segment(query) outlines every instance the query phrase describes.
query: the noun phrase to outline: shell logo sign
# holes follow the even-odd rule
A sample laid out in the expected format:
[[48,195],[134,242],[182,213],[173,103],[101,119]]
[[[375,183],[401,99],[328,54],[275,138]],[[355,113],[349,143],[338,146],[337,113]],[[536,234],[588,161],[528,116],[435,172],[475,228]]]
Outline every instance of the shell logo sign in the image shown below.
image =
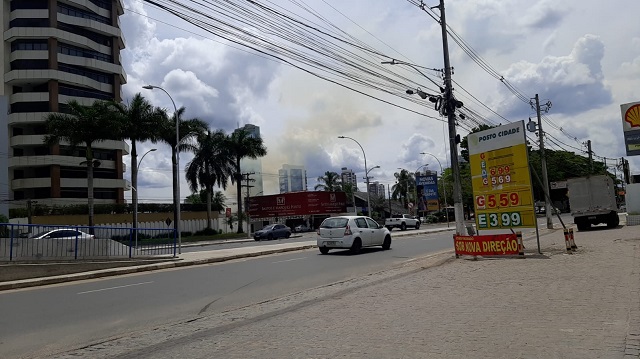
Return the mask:
[[635,104],[628,108],[625,114],[624,119],[632,128],[635,127],[640,127],[640,104]]
[[634,102],[621,105],[621,111],[623,126],[623,132],[625,143],[625,147],[627,156],[640,155],[640,102]]

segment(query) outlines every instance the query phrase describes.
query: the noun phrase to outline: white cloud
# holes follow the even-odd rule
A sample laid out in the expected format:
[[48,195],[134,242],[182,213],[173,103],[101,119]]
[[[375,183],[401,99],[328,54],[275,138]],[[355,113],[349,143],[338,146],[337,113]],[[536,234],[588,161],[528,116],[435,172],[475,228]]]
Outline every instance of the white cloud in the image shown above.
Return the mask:
[[[137,0],[127,0],[127,14],[121,18],[127,43],[123,56],[129,82],[123,88],[126,99],[140,91],[143,84],[161,85],[172,95],[178,107],[185,106],[189,117],[201,117],[214,127],[229,131],[246,123],[259,124],[269,153],[262,161],[264,172],[274,174],[284,163],[307,166],[310,188],[314,178],[328,170],[339,171],[341,167],[349,167],[364,177],[364,163],[361,150],[353,141],[336,139],[339,134],[356,138],[366,150],[368,166],[381,165],[375,179],[390,183],[397,166],[413,170],[424,162],[433,163],[433,159],[418,154],[424,151],[432,153],[447,167],[446,134],[441,123],[373,100],[256,54],[239,50],[212,34],[206,33]],[[549,100],[554,104],[547,116],[553,122],[544,126],[550,135],[574,147],[591,138],[597,155],[622,157],[619,104],[640,99],[637,82],[640,77],[640,37],[635,16],[640,10],[640,5],[623,0],[613,0],[609,6],[579,0],[551,1],[450,0],[446,7],[448,24],[494,69],[528,98],[538,94],[543,102]],[[389,56],[431,68],[443,68],[440,26],[423,11],[405,1],[393,5],[387,0],[329,1],[306,4],[342,30]],[[535,117],[530,106],[518,99],[497,80],[477,65],[464,53],[450,36],[451,65],[455,68],[456,94],[469,108],[497,123],[506,121],[486,108],[484,104],[511,121]],[[157,172],[144,171],[140,185],[162,187],[148,197],[171,199],[171,165],[166,146],[158,143],[158,151],[145,157],[145,165]],[[169,99],[161,91],[143,91],[155,105],[171,108]],[[265,176],[265,194],[277,191],[277,177]],[[407,81],[426,82],[418,73],[407,70]],[[304,12],[288,3],[276,0],[275,4],[294,12]],[[409,107],[436,118],[437,112],[423,107]],[[559,131],[559,127],[578,138],[576,142]],[[137,14],[155,17],[171,26]],[[205,35],[200,37],[177,27]],[[615,25],[602,19],[615,18]],[[477,100],[466,94],[463,89],[469,91]],[[188,159],[184,153],[183,166]]]

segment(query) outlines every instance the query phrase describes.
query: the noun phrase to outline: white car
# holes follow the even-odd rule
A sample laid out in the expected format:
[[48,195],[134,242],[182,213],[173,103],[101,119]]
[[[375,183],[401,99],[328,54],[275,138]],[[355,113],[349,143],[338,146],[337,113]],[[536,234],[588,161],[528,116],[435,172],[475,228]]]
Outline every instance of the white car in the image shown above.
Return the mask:
[[88,234],[84,232],[72,229],[57,229],[53,230],[50,230],[35,234],[29,238],[36,239],[77,239],[75,238],[82,239],[95,239],[94,235]]
[[381,246],[385,251],[391,248],[391,232],[384,226],[379,224],[374,220],[365,216],[339,216],[325,219],[320,226],[318,230],[317,246],[322,254],[327,254],[330,249],[349,249],[354,254],[358,253],[362,247]]

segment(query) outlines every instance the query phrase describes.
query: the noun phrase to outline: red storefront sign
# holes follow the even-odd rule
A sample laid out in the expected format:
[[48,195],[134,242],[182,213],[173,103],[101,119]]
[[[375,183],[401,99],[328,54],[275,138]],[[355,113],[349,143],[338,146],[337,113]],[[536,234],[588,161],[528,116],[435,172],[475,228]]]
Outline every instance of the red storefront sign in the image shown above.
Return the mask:
[[231,208],[226,208],[226,212],[225,213],[227,218],[231,217],[232,213],[231,215]]
[[456,255],[488,256],[507,255],[515,255],[522,254],[521,241],[523,240],[515,233],[513,234],[482,235],[474,236],[454,236],[454,242]]
[[274,195],[251,197],[249,200],[248,212],[251,217],[258,218],[290,216],[294,216],[315,214],[346,213],[346,194],[343,192],[312,191],[314,192],[297,192]]

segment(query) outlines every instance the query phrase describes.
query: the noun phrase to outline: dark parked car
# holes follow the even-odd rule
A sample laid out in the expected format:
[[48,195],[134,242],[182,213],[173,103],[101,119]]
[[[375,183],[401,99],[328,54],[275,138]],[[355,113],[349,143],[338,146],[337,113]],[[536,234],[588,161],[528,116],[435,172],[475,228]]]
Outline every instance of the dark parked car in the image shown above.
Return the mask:
[[254,238],[256,241],[265,240],[270,240],[280,238],[289,238],[291,235],[291,228],[288,227],[282,224],[272,224],[266,226],[262,229],[255,232],[254,234]]

